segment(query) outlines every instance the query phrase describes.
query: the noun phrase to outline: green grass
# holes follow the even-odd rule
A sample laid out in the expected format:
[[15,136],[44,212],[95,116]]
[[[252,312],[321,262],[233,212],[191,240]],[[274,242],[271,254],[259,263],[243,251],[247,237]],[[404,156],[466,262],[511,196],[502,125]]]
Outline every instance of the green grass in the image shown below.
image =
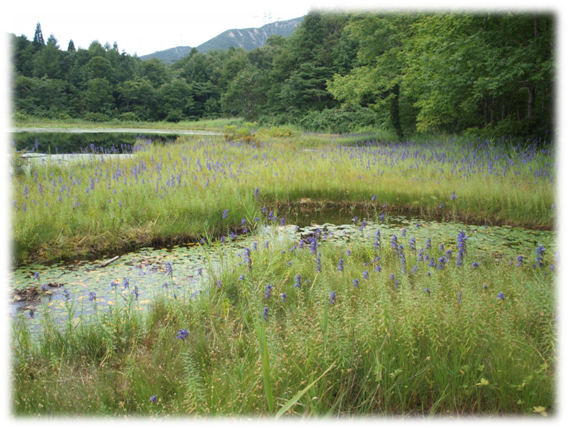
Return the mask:
[[[345,416],[532,415],[541,410],[554,415],[556,370],[554,272],[548,269],[554,249],[547,249],[543,268],[532,267],[529,260],[520,268],[484,254],[466,253],[463,267],[455,264],[457,250],[444,269],[431,267],[410,249],[408,239],[398,237],[404,246],[407,270],[403,272],[400,258],[389,244],[390,237],[383,237],[382,248],[376,249],[371,241],[319,245],[321,272],[308,245],[290,250],[294,243],[272,239],[268,247],[251,251],[251,268],[235,255],[221,273],[212,267],[197,286],[203,292],[191,298],[189,289],[175,298],[165,293],[157,295],[149,313],[141,312],[132,298],[110,312],[95,312],[94,319],[57,325],[47,317],[36,341],[22,320],[14,325],[11,403],[16,416],[140,415],[145,416]],[[441,254],[435,241],[426,253],[436,260]],[[186,339],[175,338],[180,328],[190,331]],[[301,288],[294,287],[296,275],[301,274]],[[340,257],[344,262],[343,272],[337,269]],[[266,296],[267,285],[272,284],[271,298]],[[148,400],[156,394],[156,404]],[[262,315],[267,308],[267,321]]]
[[[331,137],[328,145],[305,148],[300,137],[274,137],[271,142],[259,145],[227,142],[220,138],[183,137],[171,144],[151,145],[141,141],[133,159],[103,159],[94,153],[89,160],[65,165],[56,161],[35,164],[29,174],[17,172],[12,181],[12,222],[15,263],[45,262],[58,259],[117,252],[152,243],[184,242],[207,236],[217,236],[228,228],[238,226],[244,217],[254,229],[264,206],[280,208],[302,203],[315,206],[328,202],[350,206],[358,205],[370,211],[411,211],[421,216],[481,223],[506,224],[535,228],[553,227],[555,194],[553,154],[536,150],[528,161],[524,149],[480,148],[471,144],[448,142],[432,144],[384,144],[366,147],[339,147]],[[470,164],[476,149],[478,154],[474,164]],[[221,215],[226,208],[229,212],[226,219]],[[548,175],[534,176],[540,170]],[[253,196],[258,187],[258,197]]]
[[183,121],[175,123],[165,121],[155,122],[123,121],[116,119],[104,122],[94,122],[81,119],[68,119],[62,120],[46,118],[35,118],[26,116],[24,120],[16,118],[13,125],[16,127],[43,127],[67,129],[70,128],[124,128],[157,129],[186,130],[186,129],[222,131],[223,127],[232,125],[243,126],[245,122],[243,118],[228,118],[208,119],[197,121]]

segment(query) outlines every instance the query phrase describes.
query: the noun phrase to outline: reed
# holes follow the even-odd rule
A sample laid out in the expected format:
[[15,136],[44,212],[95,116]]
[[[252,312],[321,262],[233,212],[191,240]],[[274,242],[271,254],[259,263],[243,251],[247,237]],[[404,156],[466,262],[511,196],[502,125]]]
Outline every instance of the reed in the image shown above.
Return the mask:
[[152,243],[196,241],[206,236],[218,236],[230,227],[235,233],[240,230],[241,220],[246,218],[248,230],[254,229],[262,217],[262,207],[288,206],[305,201],[320,203],[337,202],[346,205],[362,205],[373,211],[411,210],[425,216],[482,223],[509,224],[533,228],[552,228],[555,216],[555,187],[554,150],[551,146],[523,145],[493,145],[488,142],[463,142],[397,143],[362,141],[360,146],[344,146],[333,144],[307,149],[290,139],[277,139],[259,146],[215,138],[203,139],[188,136],[170,144],[153,145],[151,141],[138,141],[132,158],[118,158],[92,146],[82,160],[69,163],[45,160],[33,165],[30,172],[14,176],[12,183],[13,256],[16,264],[114,252]]
[[14,323],[12,412],[18,416],[152,415],[231,416],[371,416],[516,415],[555,414],[556,311],[553,249],[540,250],[516,263],[509,263],[513,255],[500,259],[467,248],[467,236],[443,237],[439,241],[416,239],[410,229],[407,233],[337,244],[327,243],[322,235],[303,243],[277,239],[225,260],[222,272],[208,266],[209,276],[200,280],[198,294],[184,293],[176,298],[166,292],[156,295],[149,313],[138,311],[132,296],[111,312],[96,311],[91,319],[60,325],[47,317],[36,339],[23,322]]

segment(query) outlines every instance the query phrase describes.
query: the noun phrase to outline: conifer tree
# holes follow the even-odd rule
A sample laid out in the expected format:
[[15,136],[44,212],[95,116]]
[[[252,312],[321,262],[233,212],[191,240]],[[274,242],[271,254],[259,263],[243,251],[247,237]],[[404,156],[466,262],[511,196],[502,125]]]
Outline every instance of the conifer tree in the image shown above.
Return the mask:
[[36,26],[34,37],[33,41],[34,45],[38,46],[41,45],[45,45],[45,43],[42,32],[40,23],[38,22]]
[[67,50],[69,52],[76,52],[76,49],[73,41],[72,38],[69,42]]

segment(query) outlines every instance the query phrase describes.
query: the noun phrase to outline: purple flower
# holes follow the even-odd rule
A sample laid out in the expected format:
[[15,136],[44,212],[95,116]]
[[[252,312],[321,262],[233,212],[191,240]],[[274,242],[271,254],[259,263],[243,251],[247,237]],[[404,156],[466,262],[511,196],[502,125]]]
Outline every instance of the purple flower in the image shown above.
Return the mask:
[[465,231],[461,231],[458,235],[457,238],[458,246],[458,255],[456,261],[456,266],[460,266],[463,265],[463,259],[465,254],[466,248],[466,238]]
[[358,279],[354,279],[353,283],[353,287],[357,287],[358,289],[359,285],[359,281]]
[[245,247],[244,252],[244,263],[246,263],[249,270],[250,271],[252,270],[252,266],[251,251],[248,247]]
[[180,329],[177,334],[176,338],[178,339],[182,339],[182,340],[188,337],[189,336],[189,332],[185,329]]
[[542,267],[543,265],[543,255],[546,249],[542,246],[538,246],[536,249],[536,264],[538,267]]
[[198,275],[202,276],[203,274],[202,275],[203,268],[198,268],[197,273],[198,271]]
[[455,191],[454,191],[451,196],[450,199],[452,200],[454,200],[458,197],[455,195]]
[[241,275],[238,280],[239,281],[240,281],[244,280],[245,276],[243,275]]
[[425,288],[424,291],[428,293],[429,295],[430,293],[430,292],[429,288]]
[[166,275],[172,275],[172,266],[170,262],[167,262],[166,265],[166,270],[165,268]]
[[517,263],[516,266],[518,267],[523,265],[523,257],[524,256],[520,255],[519,256],[518,255],[516,259]]
[[472,268],[478,268],[479,266],[480,265],[476,262],[473,262],[472,264]]
[[375,235],[375,240],[374,247],[375,249],[379,249],[381,247],[380,234],[380,230],[377,230],[376,234]]
[[374,196],[370,199],[373,201],[377,200],[376,199],[376,195],[372,195]]
[[285,219],[283,216],[280,221],[280,225],[283,226],[285,225]]
[[151,402],[155,404],[157,400],[157,395],[154,395],[150,397],[149,402]]
[[356,217],[355,215],[354,218],[352,220],[353,223],[356,223],[358,219],[357,215]]
[[483,288],[486,289],[488,288],[488,285],[487,284],[483,284]]
[[406,236],[406,230],[404,227],[401,232],[401,236],[404,237]]
[[368,271],[365,270],[362,275],[363,279],[368,279],[369,277],[369,275]]
[[221,279],[220,281],[219,279],[216,283],[217,288],[220,288],[222,285]]
[[343,271],[343,259],[339,259],[338,265],[337,268],[338,271]]
[[385,214],[381,214],[380,217],[380,222],[383,222],[385,217]]
[[316,259],[316,263],[315,270],[317,272],[321,272],[322,265],[321,262],[321,253],[318,253],[318,255]]
[[90,301],[96,300],[96,293],[94,292],[90,292],[88,297]]
[[394,274],[390,274],[389,278],[391,279],[389,280],[394,280]]
[[223,210],[222,218],[225,219],[228,217],[228,209],[224,209],[226,210]]
[[336,295],[335,291],[332,291],[329,296],[330,300],[329,303],[335,304],[336,299]]
[[271,284],[269,284],[266,286],[265,293],[265,297],[266,299],[270,299],[271,295],[271,290],[272,292],[273,288]]
[[411,237],[409,241],[409,246],[411,251],[416,251],[416,239],[415,237]]
[[41,286],[41,290],[43,291],[47,291],[48,290],[48,286],[45,284]]
[[499,293],[497,298],[501,300],[504,300],[505,299],[504,294],[505,293],[501,292]]
[[33,278],[34,280],[38,280],[39,282],[40,278],[39,272],[35,272]]
[[268,307],[264,307],[263,312],[263,318],[266,322],[268,319]]
[[286,293],[283,293],[279,296],[281,296],[281,300],[279,301],[283,301],[285,302],[287,297]]
[[254,196],[256,201],[258,198],[259,189],[257,186],[254,191]]
[[294,287],[299,288],[301,288],[301,274],[297,274],[295,277],[295,282]]

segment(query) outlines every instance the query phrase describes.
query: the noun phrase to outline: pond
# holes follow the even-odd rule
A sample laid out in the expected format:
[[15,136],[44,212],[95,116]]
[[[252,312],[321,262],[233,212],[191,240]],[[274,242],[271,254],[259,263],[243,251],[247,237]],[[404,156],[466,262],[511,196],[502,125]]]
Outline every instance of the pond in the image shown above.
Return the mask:
[[70,310],[74,311],[75,319],[112,307],[126,303],[142,308],[148,306],[156,294],[167,294],[174,298],[186,296],[191,297],[205,289],[209,276],[215,272],[242,261],[238,256],[245,246],[252,247],[276,240],[290,239],[297,243],[320,228],[322,245],[333,245],[339,243],[362,243],[372,247],[376,231],[380,230],[383,243],[387,244],[394,233],[399,237],[415,237],[417,243],[424,243],[428,237],[435,243],[444,243],[447,249],[456,250],[456,236],[461,231],[465,231],[468,242],[468,252],[478,252],[488,258],[511,261],[519,254],[531,259],[537,246],[555,249],[555,233],[551,231],[538,231],[508,227],[464,225],[460,223],[430,221],[408,216],[370,216],[363,222],[362,213],[352,210],[327,209],[314,212],[289,213],[282,227],[279,220],[272,225],[261,226],[254,233],[204,245],[193,243],[158,249],[147,247],[120,256],[116,261],[103,266],[111,258],[45,266],[36,264],[20,267],[12,273],[11,290],[24,290],[35,287],[38,292],[36,300],[18,300],[17,293],[10,307],[11,317],[22,317],[31,327],[39,327],[46,311],[57,321],[66,321]]
[[116,129],[68,129],[16,128],[11,130],[12,137],[16,151],[22,151],[49,154],[66,154],[82,152],[92,147],[100,148],[111,153],[130,153],[137,139],[149,140],[157,142],[175,141],[179,135],[219,135],[220,133],[205,131],[181,130],[146,129],[130,129],[126,128]]

